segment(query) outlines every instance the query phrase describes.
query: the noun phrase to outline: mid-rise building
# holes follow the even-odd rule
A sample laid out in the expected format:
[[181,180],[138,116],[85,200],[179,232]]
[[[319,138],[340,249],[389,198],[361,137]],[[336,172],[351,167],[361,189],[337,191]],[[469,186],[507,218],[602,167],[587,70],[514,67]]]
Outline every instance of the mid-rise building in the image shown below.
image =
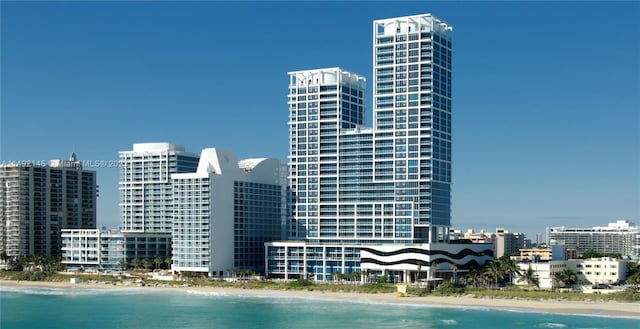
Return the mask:
[[567,249],[575,249],[579,255],[588,250],[593,250],[600,253],[607,254],[619,254],[624,257],[629,257],[633,259],[640,259],[640,227],[634,225],[631,221],[619,220],[613,223],[609,223],[606,227],[578,228],[557,227],[547,228],[547,237],[549,245],[560,245]]
[[120,166],[120,179],[119,183],[121,220],[120,227],[125,236],[127,263],[136,258],[140,259],[160,257],[171,257],[171,241],[173,210],[173,194],[170,174],[195,172],[198,165],[199,158],[197,154],[186,152],[184,147],[170,143],[139,143],[134,145],[132,150],[119,152]]
[[525,235],[521,233],[512,233],[507,230],[501,228],[497,228],[495,236],[495,257],[498,258],[505,256],[519,255],[519,250],[526,247],[525,239]]
[[96,227],[96,208],[97,188],[95,171],[83,170],[81,162],[77,160],[73,152],[69,160],[54,160],[47,163],[34,163],[20,162],[0,165],[0,251],[12,257],[38,254],[48,257],[60,257],[62,248],[61,229],[78,228],[88,229]]
[[202,151],[198,168],[194,173],[171,174],[173,190],[173,242],[172,271],[176,273],[195,272],[206,273],[209,277],[227,275],[229,271],[236,269],[263,272],[265,255],[264,242],[282,239],[281,228],[285,222],[286,208],[285,167],[278,159],[249,159],[238,162],[233,152],[210,148]]
[[79,229],[64,229],[62,232],[62,262],[67,269],[100,270],[120,270],[126,267],[124,260],[124,236],[121,231],[117,230]]
[[[333,263],[335,257],[348,258],[365,246],[371,250],[388,244],[409,245],[442,244],[444,249],[449,239],[451,187],[451,91],[452,61],[451,26],[433,16],[427,14],[378,20],[373,22],[373,67],[374,71],[373,94],[373,128],[364,127],[366,82],[362,75],[337,68],[318,69],[289,72],[289,186],[291,191],[292,211],[288,227],[290,240],[302,240],[316,255],[318,248],[330,248],[320,260],[308,258],[303,262],[323,262],[294,265],[289,259],[269,258],[266,271],[272,277],[288,277],[290,266],[300,266],[304,274],[317,280],[331,280],[333,271],[338,267],[342,271],[361,271],[360,264],[339,266]],[[285,254],[291,250],[300,250],[299,242],[266,243],[267,257]],[[399,253],[394,261],[410,261],[411,253]],[[454,263],[458,260],[442,256],[440,262]],[[386,261],[376,261],[380,270],[385,270]]]

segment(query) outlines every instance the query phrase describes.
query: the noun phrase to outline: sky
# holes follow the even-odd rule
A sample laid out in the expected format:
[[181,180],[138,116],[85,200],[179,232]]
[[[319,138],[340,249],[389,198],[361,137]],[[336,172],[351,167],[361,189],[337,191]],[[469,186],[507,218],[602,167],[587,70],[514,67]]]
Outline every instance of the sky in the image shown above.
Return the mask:
[[604,226],[621,218],[640,223],[640,2],[223,2],[211,1],[187,2],[21,2],[1,1],[0,6],[0,163],[67,158],[74,151],[80,160],[107,164],[95,167],[99,183],[98,225],[114,229],[119,223],[118,194],[118,167],[108,165],[118,160],[118,151],[130,150],[135,142],[174,142],[197,154],[204,148],[215,147],[236,151],[238,158],[273,157],[286,161],[288,146],[288,71],[338,66],[368,77],[367,124],[372,125],[372,23],[375,19],[430,13],[453,26],[453,150],[452,227],[491,231],[499,227],[526,234],[531,238],[553,226],[581,227]]

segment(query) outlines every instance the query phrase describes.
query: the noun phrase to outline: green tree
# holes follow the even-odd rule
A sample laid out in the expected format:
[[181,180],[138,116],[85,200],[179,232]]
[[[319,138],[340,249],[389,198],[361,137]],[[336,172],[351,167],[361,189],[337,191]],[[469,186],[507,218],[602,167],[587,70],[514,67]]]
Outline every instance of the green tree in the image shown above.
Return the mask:
[[158,256],[157,257],[156,256],[154,260],[155,268],[155,269],[159,269],[162,264],[163,264],[164,260],[162,257]]
[[636,285],[640,285],[640,272],[637,272],[627,278],[625,282],[627,283],[625,284]]
[[166,259],[165,257],[164,263],[166,264],[167,268],[167,269],[171,269],[172,262],[172,258],[171,257],[167,257]]
[[139,269],[142,265],[142,263],[140,259],[138,258],[134,258],[131,262],[131,264],[135,270]]
[[454,285],[457,284],[457,272],[458,268],[457,264],[453,263],[452,262],[451,269],[453,273],[453,279]]
[[503,257],[501,258],[500,259],[500,263],[501,271],[508,277],[507,281],[510,285],[512,283],[512,279],[514,274],[520,274],[520,270],[517,264],[517,262],[509,257]]
[[604,257],[604,254],[596,251],[592,249],[588,249],[584,251],[581,258],[584,259],[595,258],[599,258]]
[[534,285],[539,288],[540,284],[539,276],[537,274],[535,270],[534,271],[530,265],[528,269],[522,272],[519,281],[524,282],[525,282],[529,285]]
[[45,270],[44,269],[44,265],[46,262],[46,261],[45,257],[40,254],[35,254],[31,256],[31,261],[36,269],[38,269],[41,271]]
[[153,264],[152,260],[148,258],[144,258],[142,261],[142,266],[147,270],[152,268]]
[[485,272],[488,280],[492,283],[494,287],[497,287],[498,281],[502,278],[504,277],[504,272],[499,261],[495,260],[493,260],[489,262]]
[[118,263],[121,270],[121,271],[125,271],[127,268],[127,264],[126,259],[123,259],[118,262],[120,263]]
[[570,287],[574,285],[577,281],[577,276],[576,272],[570,269],[566,269],[561,271],[553,273],[553,277],[552,279],[554,288],[557,287]]

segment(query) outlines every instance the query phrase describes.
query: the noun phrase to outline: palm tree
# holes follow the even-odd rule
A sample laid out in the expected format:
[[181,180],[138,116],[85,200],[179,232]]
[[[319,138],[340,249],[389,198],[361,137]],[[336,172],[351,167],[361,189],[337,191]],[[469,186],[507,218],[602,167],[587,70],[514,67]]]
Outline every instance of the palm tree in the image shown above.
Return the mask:
[[512,283],[513,275],[516,274],[520,275],[520,271],[516,261],[508,257],[503,257],[505,258],[501,258],[501,268],[503,272],[507,275],[508,275],[508,281],[510,285]]
[[523,281],[527,283],[529,285],[534,285],[539,288],[540,282],[539,278],[536,272],[536,271],[533,270],[531,266],[529,266],[528,269],[522,272],[519,281]]
[[500,267],[500,262],[495,260],[491,260],[486,268],[486,275],[488,280],[493,283],[494,287],[498,287],[497,286],[499,279],[504,277],[504,273],[501,266]]
[[142,260],[142,264],[145,269],[152,269],[150,268],[154,265],[153,264],[152,260],[148,258],[145,258]]
[[423,263],[422,261],[418,261],[417,263],[418,267],[417,270],[417,274],[416,281],[419,281],[420,280],[420,276]]
[[119,265],[122,271],[125,271],[127,268],[127,264],[126,259],[123,259],[119,261]]
[[432,261],[430,266],[432,270],[432,273],[430,270],[433,279],[437,277],[437,268],[438,264],[437,261]]
[[561,271],[553,273],[553,284],[555,288],[556,284],[558,286],[566,287],[567,286],[573,286],[577,281],[577,276],[576,272],[570,269],[566,269]]
[[155,267],[155,269],[159,269],[161,264],[165,261],[164,260],[162,257],[158,256],[154,259]]
[[33,263],[34,267],[42,271],[44,270],[44,265],[46,261],[46,259],[40,254],[35,254],[31,256],[31,262]]
[[165,258],[164,262],[167,266],[167,269],[171,269],[172,262],[172,258],[170,257],[166,257],[168,258]]
[[454,284],[458,285],[457,284],[457,272],[458,268],[457,264],[453,263],[452,262],[451,269],[453,273],[453,276]]
[[141,259],[135,258],[131,261],[131,265],[133,266],[134,270],[136,270],[140,268],[142,264],[140,260]]

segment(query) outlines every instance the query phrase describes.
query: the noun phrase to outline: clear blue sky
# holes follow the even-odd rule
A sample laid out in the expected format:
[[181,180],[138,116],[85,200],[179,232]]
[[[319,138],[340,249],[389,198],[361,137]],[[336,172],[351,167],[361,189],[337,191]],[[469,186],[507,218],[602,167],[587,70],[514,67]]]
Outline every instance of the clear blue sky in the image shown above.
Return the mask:
[[[1,2],[1,161],[65,158],[74,150],[81,160],[117,160],[118,151],[131,149],[133,142],[175,142],[198,154],[205,146],[235,150],[239,158],[276,157],[287,161],[287,71],[338,66],[365,75],[372,91],[372,20],[429,12],[454,26],[454,121],[453,226],[464,230],[468,228],[493,230],[498,226],[532,235],[550,226],[599,226],[620,218],[640,222],[640,19],[639,2],[405,2],[270,2],[248,3],[212,2]],[[116,228],[119,221],[117,168],[98,168],[99,197],[98,224]]]

